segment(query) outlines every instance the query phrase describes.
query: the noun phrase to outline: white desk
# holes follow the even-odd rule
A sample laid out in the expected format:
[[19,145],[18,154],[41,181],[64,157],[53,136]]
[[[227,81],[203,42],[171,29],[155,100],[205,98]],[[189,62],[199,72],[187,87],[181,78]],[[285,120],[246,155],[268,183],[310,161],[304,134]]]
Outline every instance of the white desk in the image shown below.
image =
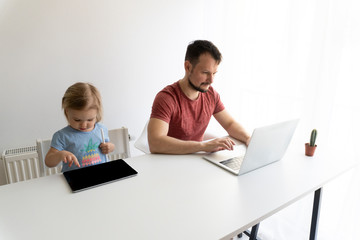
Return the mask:
[[198,155],[169,156],[165,155],[146,155],[125,160],[139,172],[138,176],[74,194],[70,190],[62,174],[37,179],[0,187],[0,239],[12,240],[33,239],[176,239],[228,239],[256,224],[306,195],[310,194],[338,175],[351,168],[353,164],[342,160],[343,164],[335,166],[334,161],[318,153],[314,158],[305,157],[303,151],[296,153],[288,153],[283,160],[239,177],[235,176],[204,160]]

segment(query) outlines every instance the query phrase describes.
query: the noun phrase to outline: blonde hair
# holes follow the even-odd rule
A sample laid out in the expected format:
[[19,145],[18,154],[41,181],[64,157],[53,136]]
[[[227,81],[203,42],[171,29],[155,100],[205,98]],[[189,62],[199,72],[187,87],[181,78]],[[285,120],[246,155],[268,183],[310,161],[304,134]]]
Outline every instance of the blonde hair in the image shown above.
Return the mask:
[[101,121],[103,112],[101,101],[101,96],[99,91],[91,83],[78,82],[69,87],[66,91],[62,99],[62,108],[64,109],[64,113],[67,119],[66,109],[82,110],[87,109],[96,109],[97,111],[96,121],[99,122]]

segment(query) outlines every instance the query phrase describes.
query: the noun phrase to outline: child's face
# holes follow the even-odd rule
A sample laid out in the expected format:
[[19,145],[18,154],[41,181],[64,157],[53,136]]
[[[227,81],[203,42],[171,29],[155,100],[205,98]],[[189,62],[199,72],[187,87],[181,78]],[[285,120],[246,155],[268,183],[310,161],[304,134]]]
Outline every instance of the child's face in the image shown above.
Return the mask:
[[88,132],[93,130],[96,122],[97,110],[95,109],[77,110],[71,109],[67,109],[66,111],[67,115],[67,119],[70,126],[75,129],[84,132]]

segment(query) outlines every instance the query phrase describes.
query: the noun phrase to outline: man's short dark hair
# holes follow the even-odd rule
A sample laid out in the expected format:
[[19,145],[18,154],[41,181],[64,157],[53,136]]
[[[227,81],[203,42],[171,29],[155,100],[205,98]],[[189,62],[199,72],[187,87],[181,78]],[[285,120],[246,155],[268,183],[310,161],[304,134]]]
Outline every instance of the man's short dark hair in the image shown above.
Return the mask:
[[209,53],[219,65],[222,59],[222,56],[220,52],[216,46],[211,42],[206,40],[197,40],[192,42],[188,45],[185,57],[185,61],[189,61],[194,67],[199,61],[199,58],[202,54],[207,53]]

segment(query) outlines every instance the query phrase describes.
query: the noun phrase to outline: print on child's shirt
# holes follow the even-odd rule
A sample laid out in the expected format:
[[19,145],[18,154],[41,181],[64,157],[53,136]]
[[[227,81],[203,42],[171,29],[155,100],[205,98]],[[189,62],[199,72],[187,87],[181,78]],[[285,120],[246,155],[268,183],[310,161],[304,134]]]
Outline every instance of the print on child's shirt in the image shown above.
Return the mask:
[[94,143],[94,145],[91,137],[87,145],[85,143],[84,147],[85,148],[81,150],[83,153],[82,162],[81,164],[83,167],[100,163],[101,161],[101,159],[99,153],[99,147],[100,143]]

